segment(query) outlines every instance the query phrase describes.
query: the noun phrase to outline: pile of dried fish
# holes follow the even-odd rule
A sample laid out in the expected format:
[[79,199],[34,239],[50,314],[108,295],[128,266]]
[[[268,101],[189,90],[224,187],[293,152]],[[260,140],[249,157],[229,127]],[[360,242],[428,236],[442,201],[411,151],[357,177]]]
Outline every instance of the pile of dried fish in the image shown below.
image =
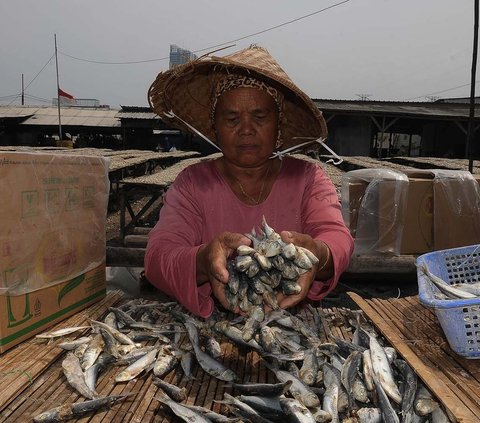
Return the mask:
[[[330,332],[331,323],[321,310],[310,308],[309,312],[292,314],[284,310],[274,310],[261,319],[223,314],[217,310],[212,318],[203,321],[183,311],[177,303],[163,303],[132,300],[120,307],[113,308],[103,321],[92,321],[90,333],[75,340],[58,343],[59,347],[67,350],[62,366],[66,381],[87,400],[54,408],[34,417],[35,422],[55,422],[81,416],[126,400],[126,395],[101,397],[96,391],[99,375],[109,369],[109,380],[122,383],[151,373],[151,383],[160,389],[155,398],[182,420],[189,422],[332,422],[352,423],[397,422],[411,423],[429,421],[433,423],[449,421],[440,404],[434,400],[405,361],[398,358],[393,348],[384,347],[380,338],[362,318],[360,312],[353,312],[348,322],[355,329],[351,342],[337,337]],[[222,404],[223,414],[188,403],[186,390],[166,381],[165,377],[178,365],[187,379],[193,379],[194,361],[208,374],[227,383],[223,399],[215,401]],[[251,383],[240,379],[236,373],[223,363],[220,339],[228,340],[244,352],[255,351],[276,377],[277,383]],[[71,332],[87,329],[83,326],[38,336],[44,338],[55,338]]]
[[278,304],[276,298],[276,293],[281,292],[286,295],[296,294],[300,293],[300,287],[297,283],[299,276],[308,271],[318,262],[317,257],[309,250],[291,243],[285,243],[281,238],[267,223],[265,217],[263,217],[259,236],[254,228],[251,233],[245,234],[252,242],[252,246],[241,246],[237,248],[237,256],[228,262],[229,279],[225,289],[226,297],[232,310],[238,308],[249,315],[258,306],[265,304],[274,309],[278,309]]

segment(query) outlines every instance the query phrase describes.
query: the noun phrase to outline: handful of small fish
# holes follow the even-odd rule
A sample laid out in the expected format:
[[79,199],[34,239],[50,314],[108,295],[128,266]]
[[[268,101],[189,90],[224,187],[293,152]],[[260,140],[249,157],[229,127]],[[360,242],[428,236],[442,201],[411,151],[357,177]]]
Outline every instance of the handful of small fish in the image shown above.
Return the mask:
[[[123,383],[151,373],[151,381],[159,390],[154,398],[184,422],[267,422],[400,423],[428,422],[437,423],[450,421],[440,405],[430,394],[405,361],[397,357],[393,348],[383,346],[380,338],[373,328],[362,318],[361,312],[352,312],[346,321],[354,330],[351,340],[342,339],[332,334],[330,321],[321,309],[313,308],[294,314],[284,310],[274,310],[254,325],[248,322],[254,317],[236,316],[232,321],[232,316],[216,310],[213,316],[205,321],[187,314],[176,302],[162,303],[135,299],[117,308],[111,307],[104,321],[91,321],[91,332],[72,341],[59,342],[57,346],[67,351],[62,366],[66,380],[86,401],[62,405],[35,416],[33,422],[59,422],[111,407],[118,402],[127,400],[128,395],[101,396],[96,392],[97,380],[101,372],[115,368],[114,383]],[[194,382],[194,361],[209,375],[227,383],[223,398],[213,402],[224,404],[218,413],[204,407],[190,404],[185,389],[166,382],[165,377],[177,367],[181,368],[185,378]],[[255,383],[241,380],[222,360],[222,345],[219,340],[233,343],[241,353],[255,352],[276,377],[276,383]],[[39,335],[42,339],[56,339],[86,328],[82,326]]]
[[263,217],[259,236],[254,228],[251,233],[245,234],[252,242],[252,247],[243,245],[237,248],[237,253],[236,257],[228,261],[229,280],[225,287],[225,294],[232,310],[239,307],[241,311],[249,314],[265,304],[274,309],[279,309],[275,293],[280,292],[286,295],[298,294],[301,288],[297,283],[298,277],[311,269],[318,262],[318,258],[308,249],[289,243],[285,243],[281,238],[267,223],[265,217]]

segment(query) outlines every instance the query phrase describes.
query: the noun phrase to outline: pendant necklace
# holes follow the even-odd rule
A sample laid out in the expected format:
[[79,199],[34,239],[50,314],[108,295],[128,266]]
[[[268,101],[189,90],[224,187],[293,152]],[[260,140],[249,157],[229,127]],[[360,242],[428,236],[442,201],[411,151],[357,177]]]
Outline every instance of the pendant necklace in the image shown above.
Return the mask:
[[260,202],[262,198],[266,184],[267,179],[270,171],[271,165],[271,163],[268,167],[265,175],[263,181],[259,195],[257,199],[253,198],[253,197],[246,193],[242,185],[238,179],[234,178],[238,184],[240,189],[242,193],[245,197],[256,205],[258,205]]

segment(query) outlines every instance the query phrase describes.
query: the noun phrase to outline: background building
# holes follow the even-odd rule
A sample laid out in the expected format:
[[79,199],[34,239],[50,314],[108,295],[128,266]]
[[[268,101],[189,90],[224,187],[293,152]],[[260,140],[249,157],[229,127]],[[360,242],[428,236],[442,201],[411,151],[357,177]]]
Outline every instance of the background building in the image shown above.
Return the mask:
[[188,50],[179,47],[179,46],[172,44],[174,45],[170,45],[170,59],[169,68],[171,69],[175,67],[188,62],[197,58],[195,54]]

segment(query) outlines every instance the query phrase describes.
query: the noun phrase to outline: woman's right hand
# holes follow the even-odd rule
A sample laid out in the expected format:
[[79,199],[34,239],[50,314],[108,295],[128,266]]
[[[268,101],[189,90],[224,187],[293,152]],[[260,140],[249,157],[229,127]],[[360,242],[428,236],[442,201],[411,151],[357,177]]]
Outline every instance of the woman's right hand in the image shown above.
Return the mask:
[[251,241],[245,236],[238,233],[224,232],[205,245],[201,246],[196,256],[197,276],[197,284],[199,285],[209,281],[212,287],[212,291],[214,295],[225,308],[231,309],[226,299],[225,292],[225,285],[228,281],[229,275],[227,268],[227,258],[241,245],[250,245]]

